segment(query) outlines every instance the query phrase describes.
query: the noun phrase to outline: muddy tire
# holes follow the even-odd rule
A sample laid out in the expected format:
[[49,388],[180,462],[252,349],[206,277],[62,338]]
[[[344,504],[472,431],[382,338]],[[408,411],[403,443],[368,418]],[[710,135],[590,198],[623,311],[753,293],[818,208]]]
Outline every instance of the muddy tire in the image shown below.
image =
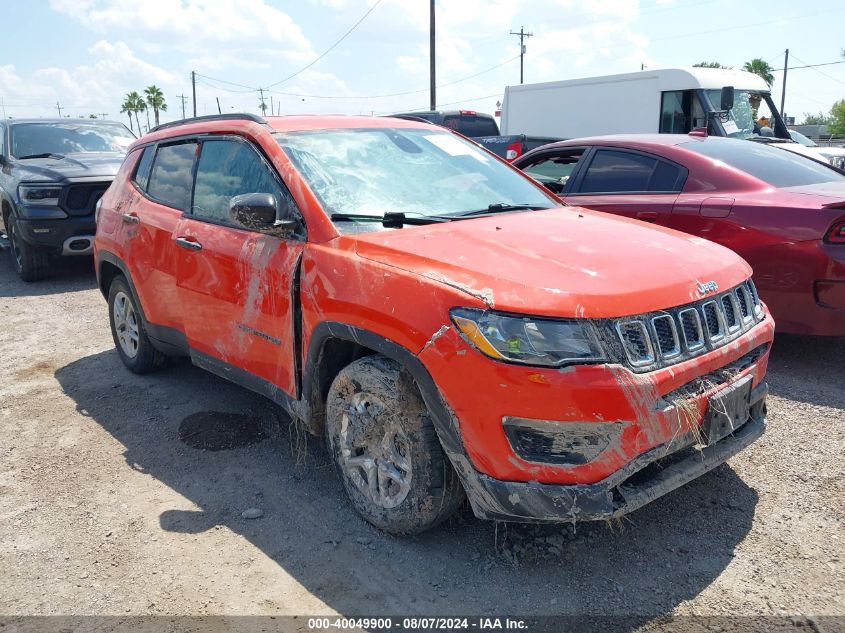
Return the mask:
[[464,500],[463,488],[440,444],[426,407],[410,374],[396,362],[379,354],[356,360],[341,371],[331,385],[328,396],[326,430],[328,448],[350,501],[358,513],[371,524],[393,534],[416,534],[432,528],[453,514]]
[[155,349],[147,336],[137,301],[126,280],[122,275],[118,275],[113,280],[110,286],[108,300],[110,325],[116,349],[124,365],[133,373],[142,374],[156,370],[165,364],[167,356]]
[[11,253],[16,272],[23,281],[28,282],[38,281],[48,276],[50,272],[50,254],[44,249],[36,247],[26,242],[20,237],[15,217],[10,215],[7,222],[8,236]]

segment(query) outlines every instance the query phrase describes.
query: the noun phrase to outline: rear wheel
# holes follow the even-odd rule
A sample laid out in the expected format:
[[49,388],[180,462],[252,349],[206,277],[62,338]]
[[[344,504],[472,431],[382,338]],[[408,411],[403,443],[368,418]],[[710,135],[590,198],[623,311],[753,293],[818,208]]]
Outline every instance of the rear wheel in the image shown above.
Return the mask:
[[395,534],[411,534],[423,532],[448,518],[463,502],[464,492],[457,476],[440,444],[425,405],[410,374],[396,362],[381,355],[360,358],[342,370],[331,384],[327,404],[327,443],[347,494],[358,513],[376,527]]
[[147,335],[137,302],[126,280],[122,275],[118,275],[111,283],[109,293],[109,314],[112,333],[116,348],[125,366],[133,372],[141,374],[156,370],[164,364],[167,358],[164,354],[155,349]]
[[22,280],[26,282],[38,281],[46,277],[50,271],[50,262],[49,253],[45,250],[32,245],[23,240],[19,233],[16,218],[10,214],[7,224],[9,243],[14,265],[17,273]]

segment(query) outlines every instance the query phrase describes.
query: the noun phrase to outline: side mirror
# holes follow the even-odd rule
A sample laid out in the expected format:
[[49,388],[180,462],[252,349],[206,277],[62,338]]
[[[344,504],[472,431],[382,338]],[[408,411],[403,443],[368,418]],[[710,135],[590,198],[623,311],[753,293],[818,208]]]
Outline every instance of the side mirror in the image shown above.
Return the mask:
[[290,236],[296,228],[296,220],[287,219],[281,220],[277,219],[278,211],[276,199],[274,195],[267,193],[248,193],[235,196],[230,200],[229,211],[230,220],[247,229],[269,234],[281,238]]
[[724,86],[721,90],[720,109],[723,111],[728,111],[732,109],[734,105],[734,86]]

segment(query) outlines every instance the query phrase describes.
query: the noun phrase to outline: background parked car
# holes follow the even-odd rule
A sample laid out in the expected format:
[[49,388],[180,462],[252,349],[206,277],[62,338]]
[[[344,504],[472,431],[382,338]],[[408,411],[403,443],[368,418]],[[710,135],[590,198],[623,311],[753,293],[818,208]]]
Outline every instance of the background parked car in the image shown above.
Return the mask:
[[805,148],[811,148],[819,155],[835,167],[841,170],[845,171],[845,148],[828,146],[820,146],[809,138],[801,133],[794,130],[790,130],[790,136],[794,142]]
[[112,181],[122,162],[127,148],[136,138],[123,123],[100,120],[44,119],[0,121],[0,190],[2,230],[7,233],[16,271],[25,282],[37,280],[48,275],[51,257],[91,254],[95,228],[94,207]]
[[531,150],[550,143],[563,140],[559,137],[529,136],[523,134],[501,135],[494,117],[488,114],[479,113],[472,110],[457,110],[453,111],[425,111],[393,114],[391,117],[425,121],[451,129],[473,140],[495,154],[510,162]]
[[623,135],[572,140],[536,149],[514,163],[569,203],[663,225],[718,242],[736,251],[752,265],[757,286],[783,332],[837,336],[845,336],[845,175],[828,165],[761,144],[730,139],[684,135]]

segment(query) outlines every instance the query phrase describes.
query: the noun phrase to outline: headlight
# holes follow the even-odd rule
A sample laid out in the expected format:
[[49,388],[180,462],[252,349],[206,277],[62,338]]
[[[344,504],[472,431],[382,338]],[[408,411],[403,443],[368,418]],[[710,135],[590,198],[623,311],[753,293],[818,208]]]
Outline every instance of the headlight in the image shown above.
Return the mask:
[[488,357],[498,360],[530,365],[555,367],[571,363],[585,363],[605,360],[605,355],[599,343],[593,326],[588,321],[571,319],[552,320],[525,316],[509,315],[469,308],[454,308],[450,313],[452,320],[460,333],[475,347]]
[[57,206],[61,193],[61,187],[52,185],[19,185],[18,190],[20,200],[26,204],[50,206]]

